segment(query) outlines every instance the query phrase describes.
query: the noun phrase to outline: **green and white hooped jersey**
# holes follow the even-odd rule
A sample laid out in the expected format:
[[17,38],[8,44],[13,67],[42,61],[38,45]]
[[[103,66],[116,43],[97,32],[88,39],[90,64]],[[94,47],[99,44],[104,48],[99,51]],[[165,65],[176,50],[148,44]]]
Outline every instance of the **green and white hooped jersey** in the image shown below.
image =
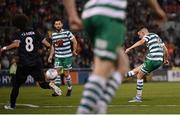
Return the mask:
[[84,19],[97,15],[105,16],[117,19],[124,20],[126,17],[126,12],[125,12],[127,5],[127,1],[125,0],[91,0],[85,5],[84,10],[82,14],[82,18]]
[[53,32],[51,38],[53,46],[54,44],[55,53],[55,57],[60,58],[65,58],[70,57],[74,54],[72,54],[71,45],[71,41],[74,37],[72,33],[70,31],[66,30],[62,30],[61,32]]
[[149,33],[149,34],[143,37],[143,40],[144,38],[146,42],[146,46],[147,46],[149,50],[147,55],[146,58],[150,60],[157,61],[163,61],[164,52],[163,47],[164,44],[161,39],[158,35],[153,33]]

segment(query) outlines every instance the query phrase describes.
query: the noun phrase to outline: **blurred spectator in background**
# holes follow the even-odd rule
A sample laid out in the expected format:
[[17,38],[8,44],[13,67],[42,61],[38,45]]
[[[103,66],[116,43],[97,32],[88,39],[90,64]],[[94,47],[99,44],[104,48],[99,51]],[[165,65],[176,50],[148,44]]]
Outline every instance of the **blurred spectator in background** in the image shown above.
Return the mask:
[[1,60],[2,68],[5,69],[9,69],[10,64],[9,60],[7,56],[3,56]]
[[173,66],[177,66],[180,67],[180,55],[179,54],[175,56],[175,64],[174,62],[175,65]]

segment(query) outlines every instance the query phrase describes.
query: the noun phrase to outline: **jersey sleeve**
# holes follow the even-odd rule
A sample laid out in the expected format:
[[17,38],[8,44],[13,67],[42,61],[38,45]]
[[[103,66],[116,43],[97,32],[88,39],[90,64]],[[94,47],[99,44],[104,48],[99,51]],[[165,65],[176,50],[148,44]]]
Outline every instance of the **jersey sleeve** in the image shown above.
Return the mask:
[[165,45],[161,38],[158,36],[158,41],[162,47],[163,46]]
[[70,40],[71,40],[75,37],[74,36],[69,30],[68,35]]
[[143,38],[147,43],[148,39],[148,36],[144,36]]

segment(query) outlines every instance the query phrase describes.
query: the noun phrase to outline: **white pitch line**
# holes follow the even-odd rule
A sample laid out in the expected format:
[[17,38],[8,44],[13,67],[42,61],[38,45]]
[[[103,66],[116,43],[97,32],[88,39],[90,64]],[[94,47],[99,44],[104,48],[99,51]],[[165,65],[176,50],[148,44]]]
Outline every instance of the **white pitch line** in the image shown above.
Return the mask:
[[124,107],[122,106],[127,107],[139,107],[137,106],[144,107],[153,107],[151,106],[160,107],[176,107],[180,106],[180,105],[110,105],[107,107]]
[[33,108],[38,108],[39,106],[38,105],[28,104],[17,104],[15,105],[25,106]]
[[148,105],[108,105],[108,107],[124,107],[122,106],[127,107],[125,106],[130,107],[143,106],[150,106]]
[[[159,107],[179,107],[180,105],[109,105],[108,107],[112,108],[113,107],[148,107],[152,106]],[[69,106],[65,105],[63,106],[59,106],[57,105],[55,106],[51,105],[53,106],[49,105],[50,106],[42,106],[40,107],[49,108],[75,108],[79,106]]]
[[[180,105],[165,105],[168,107],[173,107],[180,106]],[[165,106],[163,105],[155,105],[158,106]]]
[[[26,106],[32,108],[37,108],[41,106],[30,104],[15,104],[21,106]],[[7,103],[0,103],[0,105],[5,105]]]
[[51,105],[53,106],[50,105],[48,106],[42,106],[40,107],[49,108],[77,108],[79,106],[65,106],[67,105],[62,106],[58,106],[58,105],[55,106]]

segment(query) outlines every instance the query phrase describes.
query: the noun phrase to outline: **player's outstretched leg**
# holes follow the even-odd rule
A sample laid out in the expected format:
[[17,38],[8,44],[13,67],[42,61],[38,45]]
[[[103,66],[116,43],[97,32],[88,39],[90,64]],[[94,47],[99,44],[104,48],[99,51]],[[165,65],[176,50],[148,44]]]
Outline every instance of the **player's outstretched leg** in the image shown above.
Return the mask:
[[100,114],[105,114],[107,111],[107,107],[110,102],[111,104],[112,99],[115,94],[116,91],[121,83],[122,79],[122,77],[119,72],[115,72],[111,75],[113,76],[107,81],[105,89],[103,92],[103,94],[101,98],[102,99],[98,101],[96,106],[97,112],[95,113]]
[[[61,82],[61,77],[58,75],[54,81],[55,85],[60,88],[62,81]],[[59,96],[58,93],[57,95],[55,91],[52,95],[53,96]]]
[[56,94],[60,96],[61,94],[62,96],[62,92],[61,89],[52,82],[50,82],[49,85],[54,91]]
[[133,77],[135,74],[135,72],[131,70],[131,71],[128,72],[124,75],[127,77]]
[[129,71],[124,75],[127,77],[133,77],[139,73],[137,72],[139,72],[142,65],[139,66],[130,71]]
[[53,82],[39,81],[39,84],[41,88],[46,89],[53,89],[56,94],[58,95],[62,95],[62,92],[60,88],[56,86],[54,82]]

